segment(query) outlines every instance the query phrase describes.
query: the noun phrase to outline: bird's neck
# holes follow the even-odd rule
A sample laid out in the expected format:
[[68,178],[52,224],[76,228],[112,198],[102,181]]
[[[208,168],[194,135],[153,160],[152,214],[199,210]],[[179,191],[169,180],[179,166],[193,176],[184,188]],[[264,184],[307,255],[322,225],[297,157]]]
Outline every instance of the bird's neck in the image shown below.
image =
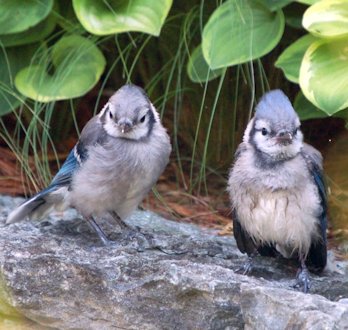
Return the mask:
[[296,157],[297,155],[293,156],[289,156],[289,155],[284,153],[280,153],[275,155],[271,155],[264,152],[260,150],[255,147],[254,160],[255,164],[258,168],[267,169],[273,169],[282,166],[288,161]]

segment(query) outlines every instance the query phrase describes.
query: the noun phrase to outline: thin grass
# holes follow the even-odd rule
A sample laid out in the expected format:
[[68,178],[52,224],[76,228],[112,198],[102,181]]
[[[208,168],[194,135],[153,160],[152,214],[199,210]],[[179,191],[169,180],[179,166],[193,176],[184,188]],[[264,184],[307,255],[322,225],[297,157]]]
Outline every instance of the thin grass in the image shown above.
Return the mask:
[[[100,103],[104,96],[109,96],[109,90],[114,90],[122,84],[136,81],[144,85],[154,104],[159,110],[161,117],[168,125],[172,137],[173,149],[172,161],[176,167],[176,185],[191,194],[209,194],[209,180],[217,175],[211,169],[211,161],[214,157],[218,159],[225,158],[227,163],[226,151],[234,150],[237,144],[237,120],[241,111],[239,100],[240,93],[246,85],[250,92],[249,98],[249,118],[255,101],[255,84],[253,62],[229,71],[225,70],[219,81],[206,81],[202,87],[189,81],[186,72],[186,66],[192,51],[200,41],[203,27],[211,11],[223,1],[217,1],[213,4],[200,0],[190,6],[187,12],[178,10],[169,17],[159,39],[138,33],[130,34],[121,34],[115,37],[88,37],[109,56],[107,69],[99,83],[98,88],[93,91],[95,103],[90,105],[94,115],[101,108]],[[80,104],[80,99],[51,103],[28,102],[20,110],[12,112],[18,122],[14,135],[7,131],[2,134],[23,165],[23,177],[27,177],[36,190],[47,184],[51,177],[52,159],[53,154],[57,164],[61,161],[55,146],[59,138],[65,134],[57,129],[62,126],[66,132],[75,131],[78,136],[81,130],[78,111]],[[31,65],[45,64],[48,72],[55,72],[54,78],[57,83],[65,79],[81,56],[80,52],[68,54],[61,64],[66,70],[56,72],[51,61],[52,44],[66,33],[61,30],[49,37],[44,47],[40,47],[32,60]],[[267,81],[261,62],[257,62],[262,91],[267,87]],[[80,26],[56,13],[63,22],[69,26],[69,31],[81,32]],[[37,172],[33,175],[28,160],[32,155]],[[193,126],[186,132],[183,128],[188,117]],[[214,164],[214,168],[224,173],[225,169],[221,164]],[[232,71],[234,79],[226,79]],[[231,118],[231,122],[227,126],[226,117]],[[189,5],[177,4],[181,9]]]

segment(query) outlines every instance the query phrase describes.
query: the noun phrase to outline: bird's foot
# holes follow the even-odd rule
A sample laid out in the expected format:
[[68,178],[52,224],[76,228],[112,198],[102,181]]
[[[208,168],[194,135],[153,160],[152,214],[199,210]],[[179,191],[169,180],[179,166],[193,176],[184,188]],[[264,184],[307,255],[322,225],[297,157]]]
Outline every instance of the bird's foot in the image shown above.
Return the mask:
[[112,233],[111,236],[112,239],[119,242],[123,242],[123,244],[132,245],[138,252],[142,252],[146,250],[146,249],[150,249],[152,245],[151,242],[151,237],[148,238],[149,235],[147,233],[146,235],[140,231],[138,227],[132,227],[128,225],[127,224],[127,228],[123,229],[121,232],[117,233]]
[[109,212],[109,213],[113,219],[118,225],[121,229],[123,231],[139,231],[132,226],[128,224],[124,221],[121,218],[121,217],[114,211]]
[[294,288],[302,288],[304,293],[308,293],[310,289],[311,285],[310,277],[308,269],[305,267],[300,267],[297,272],[296,279],[296,283],[294,286]]
[[93,217],[86,217],[85,219],[98,237],[100,241],[103,246],[108,247],[115,245],[115,242],[111,240],[109,240],[107,236],[94,219]]
[[253,256],[249,256],[247,262],[246,262],[241,266],[235,270],[235,272],[243,275],[247,275],[251,273],[253,269]]
[[120,242],[124,240],[126,244],[132,243],[135,247],[137,251],[141,252],[145,250],[145,249],[149,249],[151,245],[148,240],[146,236],[140,231],[139,227],[134,227],[128,224],[124,221],[121,218],[115,211],[111,211],[110,214],[114,221],[120,226],[121,232],[119,233],[113,233],[112,236],[113,240]]
[[64,228],[68,233],[73,234],[82,234],[86,232],[86,231],[90,231],[90,227],[92,226],[86,226],[86,223],[84,219],[80,218],[77,218],[73,220],[75,221],[66,221],[64,224]]

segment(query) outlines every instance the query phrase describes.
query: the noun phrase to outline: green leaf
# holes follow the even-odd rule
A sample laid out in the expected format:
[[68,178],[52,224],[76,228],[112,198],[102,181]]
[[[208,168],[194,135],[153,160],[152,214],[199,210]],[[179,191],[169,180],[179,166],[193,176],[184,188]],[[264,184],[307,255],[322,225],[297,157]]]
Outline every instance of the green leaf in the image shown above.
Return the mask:
[[348,46],[348,37],[341,39],[324,39],[314,42],[307,50],[304,56],[300,70],[300,85],[304,94],[310,101],[329,115],[331,115],[347,107],[348,107]]
[[301,121],[312,119],[325,118],[329,116],[326,113],[319,109],[314,105],[305,97],[301,91],[297,94],[297,95],[294,102],[294,107],[299,116]]
[[275,63],[275,67],[282,69],[287,79],[293,82],[298,83],[299,81],[299,77],[300,69],[303,57],[305,53],[308,48],[317,38],[309,34],[307,34],[296,41],[283,51],[281,55],[280,55]]
[[52,9],[53,5],[53,0],[37,1],[39,0],[2,0],[0,3],[0,28],[1,34],[8,34],[21,32],[26,30],[36,25],[40,22],[46,18]]
[[[62,37],[53,47],[51,53],[51,63],[47,59],[42,59],[39,64],[32,65],[20,71],[17,75],[15,80],[15,84],[18,90],[24,95],[32,99],[42,102],[49,102],[55,100],[61,100],[73,98],[83,95],[91,89],[98,81],[105,67],[106,62],[104,56],[92,41],[77,35],[70,35],[72,36]],[[54,74],[49,74],[48,72],[53,64]]]
[[348,108],[344,109],[335,114],[334,117],[340,118],[344,120],[345,122],[345,128],[348,129]]
[[292,2],[294,1],[292,0],[259,0],[260,3],[262,3],[268,8],[272,11],[275,11],[282,8]]
[[57,18],[57,22],[59,26],[67,32],[73,34],[84,34],[86,31],[82,26],[78,20],[75,14],[71,0],[59,0],[60,11],[60,15]]
[[23,45],[33,43],[44,39],[53,32],[56,24],[55,16],[51,15],[43,21],[37,25],[23,32],[16,33],[12,34],[0,35],[0,42],[3,46],[7,47]]
[[73,0],[73,6],[76,14],[79,20],[86,30],[93,34],[100,35],[106,35],[124,32],[135,31],[146,33],[153,35],[158,36],[170,9],[172,5],[172,0],[112,0],[106,1],[84,0]]
[[323,1],[321,0],[298,0],[296,1],[303,4],[312,5],[320,1]]
[[205,82],[214,79],[218,77],[223,73],[223,69],[213,70],[210,69],[203,56],[202,49],[201,45],[194,50],[189,59],[187,67],[187,72],[190,79],[194,82]]
[[202,47],[204,57],[211,68],[216,69],[243,63],[260,57],[271,51],[278,43],[283,33],[285,23],[282,11],[272,12],[255,0],[228,0],[216,9],[209,19],[203,30]]
[[303,25],[305,29],[314,34],[324,37],[337,37],[342,36],[348,33],[348,0],[325,0],[317,3],[308,8],[305,13],[303,19]]
[[19,106],[21,102],[20,100],[22,97],[15,88],[14,83],[14,79],[17,72],[29,64],[37,48],[37,45],[32,44],[27,46],[16,47],[1,49],[0,54],[0,117],[12,111]]
[[283,12],[285,16],[285,21],[287,25],[292,27],[296,29],[303,29],[302,22],[303,15],[308,6],[298,3],[295,2],[283,8]]
[[[294,102],[294,107],[299,116],[301,120],[302,121],[312,119],[316,119],[327,118],[328,114],[323,111],[319,109],[314,105],[305,97],[301,91],[297,94],[297,95]],[[341,119],[345,120],[346,124],[346,128],[348,129],[348,109],[346,108],[334,114],[333,117],[341,118]]]

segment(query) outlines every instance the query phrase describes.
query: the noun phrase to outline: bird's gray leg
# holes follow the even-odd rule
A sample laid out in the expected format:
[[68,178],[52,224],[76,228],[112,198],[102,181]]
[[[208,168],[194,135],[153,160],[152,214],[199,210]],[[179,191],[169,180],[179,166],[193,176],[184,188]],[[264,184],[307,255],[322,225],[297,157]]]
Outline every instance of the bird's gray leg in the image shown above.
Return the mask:
[[148,248],[152,246],[151,245],[148,240],[143,233],[140,232],[137,227],[134,227],[129,225],[123,221],[115,211],[111,211],[109,212],[113,219],[118,223],[122,230],[121,237],[125,238],[128,240],[136,241],[137,243],[137,250],[139,251],[143,251]]
[[295,285],[295,287],[303,287],[303,291],[304,293],[308,293],[311,285],[310,279],[309,272],[305,263],[305,259],[304,257],[300,257],[300,266],[297,272],[296,278],[297,282]]
[[123,221],[115,211],[111,211],[109,212],[112,217],[118,224],[121,228],[122,230],[135,231],[139,231],[135,228],[134,228]]
[[85,217],[86,220],[90,226],[95,232],[96,233],[103,244],[104,245],[106,246],[110,244],[110,242],[109,240],[103,231],[100,227],[96,222],[92,216],[88,216],[90,217]]
[[258,254],[256,250],[255,251],[249,254],[248,253],[248,258],[246,262],[240,267],[235,271],[239,273],[246,275],[250,273],[252,271],[253,267],[253,260]]

